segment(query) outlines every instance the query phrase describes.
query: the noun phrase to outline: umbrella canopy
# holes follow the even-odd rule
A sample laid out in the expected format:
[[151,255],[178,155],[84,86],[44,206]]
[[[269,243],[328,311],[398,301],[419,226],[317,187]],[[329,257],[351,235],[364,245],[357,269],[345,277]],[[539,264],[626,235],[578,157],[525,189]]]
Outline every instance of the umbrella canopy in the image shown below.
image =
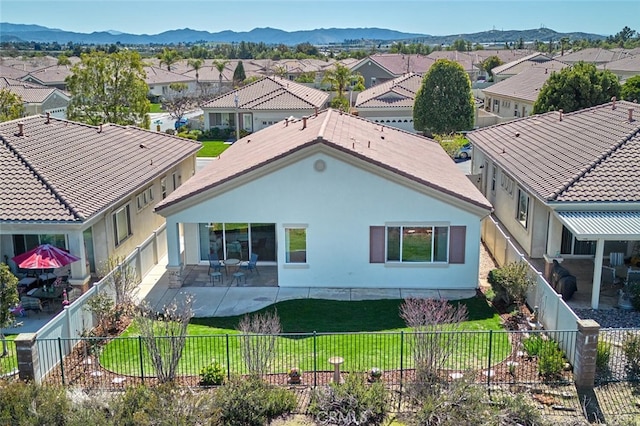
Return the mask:
[[27,269],[52,269],[62,267],[79,260],[79,258],[57,247],[47,244],[43,244],[29,251],[14,257],[12,259],[20,268]]

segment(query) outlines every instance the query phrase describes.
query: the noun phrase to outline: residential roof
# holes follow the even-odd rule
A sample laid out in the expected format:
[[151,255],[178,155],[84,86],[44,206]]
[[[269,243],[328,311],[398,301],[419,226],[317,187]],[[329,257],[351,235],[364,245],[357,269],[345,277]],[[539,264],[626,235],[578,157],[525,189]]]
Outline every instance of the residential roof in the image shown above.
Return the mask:
[[614,61],[622,58],[628,55],[628,51],[623,49],[619,50],[612,50],[600,48],[588,48],[569,53],[562,56],[559,55],[554,58],[567,63],[573,63],[581,61],[591,63],[604,63]]
[[71,70],[72,66],[68,65],[54,65],[52,66],[32,71],[23,79],[27,79],[30,77],[43,84],[61,84],[65,82],[66,77],[72,74]]
[[[640,193],[637,189],[637,183],[640,178],[640,163],[632,159],[640,157],[640,107],[633,102],[617,101],[613,109],[613,102],[567,114],[552,112],[523,118],[471,132],[468,136],[475,148],[484,153],[510,175],[543,200],[562,202],[640,202]],[[629,121],[629,109],[633,118]]]
[[28,74],[28,71],[5,65],[0,65],[0,76],[15,79],[19,79],[23,77]]
[[362,118],[330,109],[304,119],[280,123],[261,130],[237,141],[219,157],[199,172],[155,208],[157,212],[198,194],[217,187],[304,149],[314,147],[328,147],[343,156],[355,158],[455,198],[481,209],[490,210],[491,206],[468,178],[457,168],[452,160],[440,146],[430,139],[390,127],[382,126]]
[[552,60],[541,64],[529,64],[529,66],[518,74],[483,89],[484,95],[490,95],[508,97],[528,101],[532,103],[537,100],[540,90],[553,73],[570,66],[558,61]]
[[609,62],[598,66],[597,69],[605,69],[609,70],[613,72],[623,72],[634,73],[640,74],[640,53],[635,55],[629,55],[621,59]]
[[[190,140],[145,130],[133,126],[103,125],[101,130],[97,127],[55,118],[48,119],[39,115],[0,123],[0,183],[0,221],[19,222],[80,222],[85,221],[127,196],[180,162],[200,149],[200,144]],[[18,123],[23,123],[21,136]]]
[[149,85],[159,84],[186,83],[191,82],[196,80],[193,78],[157,67],[153,66],[145,66],[144,70],[146,74],[145,82]]
[[504,74],[513,75],[517,74],[533,65],[550,61],[552,58],[540,52],[536,52],[529,55],[519,58],[507,63],[498,66],[492,69],[492,74],[497,75]]
[[356,70],[368,61],[372,61],[378,64],[381,68],[386,69],[391,75],[400,76],[410,72],[421,74],[426,73],[435,61],[435,59],[422,55],[410,54],[412,55],[398,54],[375,54],[363,59],[352,67],[353,70]]
[[324,108],[329,98],[329,93],[305,86],[301,84],[274,76],[269,76],[213,99],[202,106],[202,108],[213,108],[236,109],[236,96],[238,103],[237,107],[241,110],[283,110]]
[[465,52],[451,51],[435,51],[430,53],[427,57],[434,60],[445,59],[455,62],[461,65],[467,73],[478,71],[478,66],[480,65],[481,61],[476,60],[476,57]]
[[68,95],[54,87],[49,87],[35,84],[12,79],[4,77],[0,77],[0,88],[4,88],[17,95],[20,96],[24,103],[28,104],[33,103],[37,104],[42,103],[50,96],[54,93],[57,93],[64,98],[69,99]]
[[379,84],[359,93],[355,105],[358,108],[366,108],[389,107],[393,108],[404,107],[413,108],[416,94],[422,83],[422,76],[413,73]]

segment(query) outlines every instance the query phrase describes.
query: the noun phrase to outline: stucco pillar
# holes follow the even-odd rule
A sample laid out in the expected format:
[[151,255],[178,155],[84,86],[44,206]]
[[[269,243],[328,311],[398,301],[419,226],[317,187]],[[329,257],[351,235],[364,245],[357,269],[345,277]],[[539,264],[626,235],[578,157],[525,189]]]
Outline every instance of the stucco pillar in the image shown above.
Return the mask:
[[169,288],[180,288],[182,285],[182,271],[183,265],[181,256],[180,231],[180,227],[179,223],[167,220],[166,230],[167,238],[168,261],[167,270],[169,277]]
[[591,305],[592,309],[598,309],[601,283],[601,277],[603,260],[604,248],[604,240],[598,239],[596,242],[596,251],[594,259],[593,286],[592,284],[592,296]]
[[545,267],[544,276],[547,281],[551,283],[551,278],[553,267],[553,260],[556,260],[561,263],[563,259],[560,255],[562,236],[562,223],[552,214],[549,215],[548,224],[546,253],[543,256],[545,263]]
[[87,256],[84,243],[83,233],[80,231],[75,231],[67,234],[70,253],[80,258],[80,260],[70,264],[71,275],[69,282],[70,284],[81,287],[85,287],[89,283],[90,279]]
[[580,320],[577,322],[578,330],[576,337],[576,355],[574,369],[574,376],[576,387],[581,388],[593,388],[595,379],[596,365],[597,347],[598,337],[600,326],[596,321],[589,319],[587,320]]
[[19,379],[22,380],[34,381],[38,384],[41,384],[39,357],[36,341],[36,333],[21,333],[15,338],[14,342],[16,346],[17,359]]

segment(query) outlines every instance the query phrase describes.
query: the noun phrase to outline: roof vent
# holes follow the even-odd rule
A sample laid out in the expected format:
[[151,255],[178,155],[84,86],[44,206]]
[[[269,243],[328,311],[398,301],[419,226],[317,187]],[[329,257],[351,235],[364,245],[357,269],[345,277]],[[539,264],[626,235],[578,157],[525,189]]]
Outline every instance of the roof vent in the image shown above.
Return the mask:
[[[516,130],[515,135],[516,138],[520,136],[520,132],[517,132]],[[503,154],[504,152],[504,147],[503,149]]]
[[102,126],[103,128],[102,122],[99,126],[99,128],[98,133],[102,133]]
[[46,120],[45,124],[50,124],[50,114],[48,111],[46,114]]
[[303,126],[302,128],[303,130],[306,129],[307,125],[307,117],[303,117]]
[[315,107],[315,117],[319,116],[318,115],[318,107]]
[[633,122],[633,110],[634,110],[633,108],[629,108],[628,111],[628,120],[629,122]]
[[559,112],[559,121],[562,121],[563,119],[563,109],[560,109]]
[[614,95],[611,99],[612,105],[612,110],[615,110],[616,108],[616,98]]
[[24,136],[24,124],[22,123],[18,123],[18,132],[14,135],[19,136]]

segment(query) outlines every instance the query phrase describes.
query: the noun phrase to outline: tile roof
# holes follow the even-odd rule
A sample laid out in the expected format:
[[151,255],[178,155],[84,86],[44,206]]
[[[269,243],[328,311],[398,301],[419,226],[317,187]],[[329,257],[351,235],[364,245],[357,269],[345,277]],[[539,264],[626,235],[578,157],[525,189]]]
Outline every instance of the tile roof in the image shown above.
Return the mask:
[[630,53],[626,50],[611,50],[600,48],[588,48],[569,53],[562,56],[559,55],[554,58],[564,62],[573,63],[581,61],[591,63],[604,63],[614,61],[623,58]]
[[529,55],[525,56],[504,64],[498,66],[492,69],[492,73],[496,75],[502,74],[513,75],[517,74],[530,66],[545,62],[552,60],[553,59],[548,56],[540,52],[536,52]]
[[192,78],[175,72],[168,71],[164,69],[152,66],[148,66],[143,68],[146,74],[145,82],[149,85],[159,84],[182,83],[186,83],[190,82],[195,81],[195,77]]
[[435,51],[430,53],[427,57],[434,60],[447,59],[460,64],[467,73],[471,72],[478,71],[479,65],[481,61],[478,61],[474,56],[469,54],[465,52],[451,51]]
[[399,77],[372,87],[359,93],[354,106],[358,108],[395,107],[406,107],[413,108],[416,94],[422,83],[422,76],[412,73],[406,76]]
[[71,70],[72,66],[68,65],[54,65],[52,66],[33,71],[29,73],[29,76],[32,77],[39,82],[45,84],[64,83],[67,76],[69,76],[72,74]]
[[[98,127],[52,118],[46,124],[46,118],[38,115],[16,120],[0,123],[0,183],[0,221],[25,222],[55,221],[62,222],[79,222],[84,221],[127,196],[197,151],[200,147],[199,143],[161,133],[156,133],[131,126],[103,125],[100,133]],[[18,135],[18,123],[23,123],[23,135]]]
[[20,69],[5,65],[0,65],[0,76],[15,79],[19,79],[27,75],[28,71]]
[[199,172],[156,207],[157,212],[187,199],[192,196],[217,187],[227,182],[275,162],[303,149],[313,147],[325,147],[333,150],[340,155],[354,157],[423,185],[454,197],[463,202],[489,211],[492,207],[473,184],[458,168],[442,148],[432,140],[411,133],[377,124],[362,118],[329,109],[307,118],[305,129],[302,120],[296,120],[287,124],[283,121],[238,140],[219,157]]
[[12,79],[4,77],[0,77],[0,88],[4,88],[17,95],[20,96],[24,103],[41,103],[54,93],[58,93],[63,97],[69,99],[68,95],[54,87],[49,87],[35,84]]
[[279,110],[324,108],[330,94],[298,83],[273,76],[269,76],[235,90],[222,95],[204,104],[201,108],[213,108],[234,109],[236,95],[238,99],[238,109],[243,110]]
[[617,71],[622,72],[626,72],[640,74],[640,53],[633,55],[629,55],[624,58],[613,61],[597,66],[598,69],[605,69],[610,70],[613,72]]
[[[509,174],[544,200],[566,202],[640,202],[640,193],[637,189],[637,183],[640,178],[640,163],[634,160],[640,156],[640,108],[637,104],[618,100],[615,110],[610,103],[562,115],[562,121],[557,111],[523,118],[471,132],[468,136],[474,146],[495,162]],[[628,109],[632,109],[633,121],[628,120]]]
[[529,64],[529,66],[518,74],[483,89],[484,95],[494,95],[524,100],[534,103],[537,99],[541,88],[553,73],[569,66],[569,65],[554,60],[540,64]]
[[372,61],[376,63],[391,74],[397,76],[401,76],[409,72],[421,74],[426,73],[436,60],[434,59],[423,55],[385,54],[375,54],[363,59],[353,66],[352,69],[356,69],[368,61]]

